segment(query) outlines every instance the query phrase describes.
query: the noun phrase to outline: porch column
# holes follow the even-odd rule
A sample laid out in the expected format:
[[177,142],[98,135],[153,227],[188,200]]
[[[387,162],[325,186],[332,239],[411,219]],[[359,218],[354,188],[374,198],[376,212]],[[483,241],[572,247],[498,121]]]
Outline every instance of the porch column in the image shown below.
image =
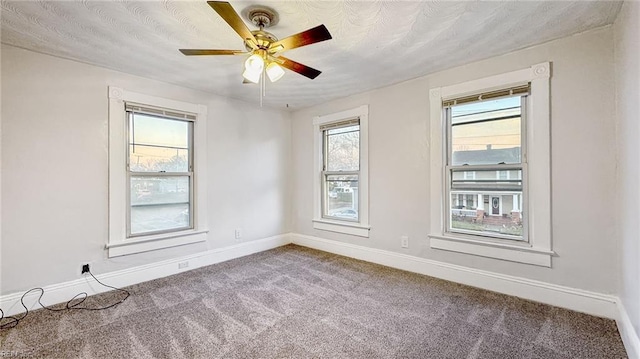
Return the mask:
[[478,194],[478,204],[476,208],[476,217],[475,221],[478,223],[482,223],[484,219],[484,198],[483,194]]
[[519,195],[514,193],[513,198],[513,204],[511,214],[512,222],[515,224],[521,224],[521,212],[519,202]]
[[478,202],[477,209],[480,210],[484,210],[484,203],[483,194],[478,194]]

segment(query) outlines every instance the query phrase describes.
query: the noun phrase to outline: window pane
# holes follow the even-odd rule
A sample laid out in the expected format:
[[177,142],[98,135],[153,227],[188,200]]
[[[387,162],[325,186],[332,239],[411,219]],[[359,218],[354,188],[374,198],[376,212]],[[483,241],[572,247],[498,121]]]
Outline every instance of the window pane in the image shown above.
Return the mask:
[[133,127],[130,133],[130,138],[133,143],[148,144],[152,144],[162,146],[184,148],[188,148],[188,127],[190,122],[157,117],[141,114],[133,113]]
[[189,203],[190,197],[189,176],[164,176],[160,177],[138,176],[132,176],[130,187],[131,191],[130,196],[131,206],[146,206],[162,204],[166,204]]
[[494,100],[455,106],[451,107],[451,148],[450,165],[473,165],[507,163],[521,163],[521,96]]
[[131,206],[131,234],[133,235],[151,232],[180,229],[182,228],[186,229],[190,227],[189,203],[183,204],[172,204],[158,205],[136,206]]
[[326,138],[326,171],[359,171],[359,125],[352,126],[333,129],[324,131]]
[[150,232],[184,228],[190,228],[190,189],[188,176],[165,176],[160,177],[132,176],[130,197],[131,207],[130,227],[132,235]]
[[130,144],[130,171],[137,172],[189,172],[189,153],[187,149],[169,148]]
[[465,177],[465,171],[451,171],[451,189],[449,205],[450,219],[450,230],[462,230],[481,235],[490,235],[501,234],[511,236],[519,241],[523,239],[523,212],[522,170],[518,169],[507,170],[509,179],[496,178],[496,169],[491,170],[476,170],[474,179]]
[[326,175],[326,179],[324,189],[324,216],[357,221],[358,217],[358,175]]
[[166,119],[134,113],[130,115],[129,128],[129,156],[130,170],[136,172],[185,172],[189,171],[189,132],[190,122]]

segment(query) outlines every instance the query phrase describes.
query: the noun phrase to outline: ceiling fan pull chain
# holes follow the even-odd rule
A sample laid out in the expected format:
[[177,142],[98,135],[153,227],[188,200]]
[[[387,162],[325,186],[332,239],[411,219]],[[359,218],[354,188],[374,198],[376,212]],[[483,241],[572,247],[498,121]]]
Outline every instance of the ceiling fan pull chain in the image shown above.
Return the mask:
[[260,80],[261,82],[259,86],[260,86],[260,107],[263,107],[264,86],[264,70],[261,74],[261,78]]

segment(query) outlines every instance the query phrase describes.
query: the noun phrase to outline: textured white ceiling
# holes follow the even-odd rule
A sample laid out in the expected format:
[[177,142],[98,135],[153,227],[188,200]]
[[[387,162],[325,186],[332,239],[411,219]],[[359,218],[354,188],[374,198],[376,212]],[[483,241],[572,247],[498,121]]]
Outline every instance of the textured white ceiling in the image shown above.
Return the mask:
[[[265,104],[271,106],[299,108],[358,93],[569,35],[612,23],[620,8],[621,2],[597,1],[458,2],[438,1],[409,2],[365,1],[230,1],[238,13],[251,4],[269,5],[279,13],[280,22],[267,30],[281,39],[323,23],[333,35],[331,40],[285,52],[285,56],[324,72],[312,81],[289,71],[278,83],[267,85]],[[230,97],[258,102],[258,85],[242,85],[241,74],[244,58],[237,56],[184,57],[177,48],[244,49],[241,38],[203,1],[7,1],[1,0],[1,42],[35,51],[71,59]]]

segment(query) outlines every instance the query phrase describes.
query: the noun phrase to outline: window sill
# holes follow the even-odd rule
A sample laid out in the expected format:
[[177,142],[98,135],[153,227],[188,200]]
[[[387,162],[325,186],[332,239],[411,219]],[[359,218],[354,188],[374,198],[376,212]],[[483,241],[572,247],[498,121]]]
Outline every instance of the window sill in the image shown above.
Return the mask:
[[120,242],[115,242],[107,244],[108,254],[109,258],[114,257],[160,249],[206,241],[208,230],[189,230],[185,231],[147,236],[141,238],[124,240]]
[[331,220],[323,219],[313,219],[313,227],[316,229],[340,233],[363,237],[369,238],[369,234],[370,226],[358,223],[352,222],[343,222]]
[[485,241],[451,236],[435,235],[429,235],[431,248],[475,255],[485,257],[546,267],[551,267],[551,258],[555,253],[547,249],[520,245]]

